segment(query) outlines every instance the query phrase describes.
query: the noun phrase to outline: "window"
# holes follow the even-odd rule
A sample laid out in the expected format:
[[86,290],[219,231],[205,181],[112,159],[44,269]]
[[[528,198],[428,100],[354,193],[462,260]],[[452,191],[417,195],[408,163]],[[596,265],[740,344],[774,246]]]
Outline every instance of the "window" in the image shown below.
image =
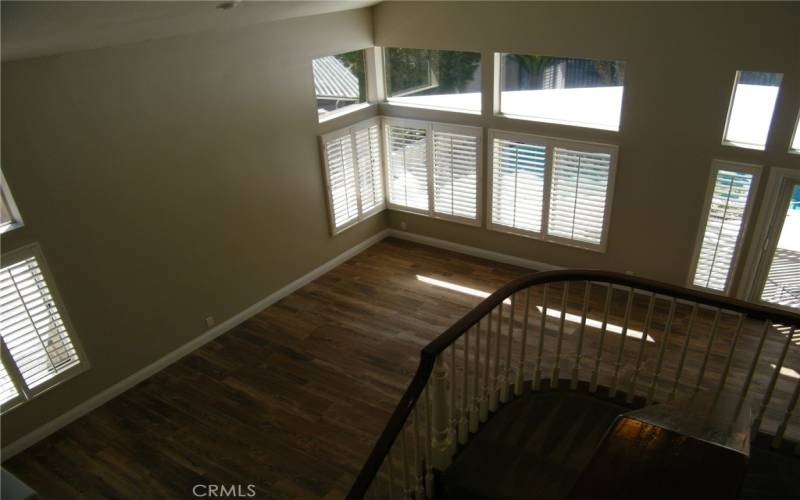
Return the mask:
[[321,121],[350,110],[357,109],[355,105],[366,102],[366,84],[365,57],[364,50],[350,52],[331,56],[322,57],[312,60],[314,85],[317,102],[318,114]]
[[492,175],[489,228],[590,249],[605,251],[617,152],[616,146],[582,143],[535,136],[490,130]]
[[780,85],[783,75],[779,73],[773,73],[742,71],[737,71],[723,140],[725,144],[741,147],[763,150],[765,148]]
[[506,53],[498,55],[497,69],[500,80],[500,113],[510,117],[619,131],[624,83],[625,61],[564,58],[525,54]]
[[741,238],[750,212],[749,201],[760,168],[756,166],[726,162],[714,161],[702,219],[704,223],[698,235],[691,281],[692,286],[728,293],[730,287],[730,282],[741,245]]
[[0,374],[0,393],[3,411],[35,396],[62,381],[83,371],[87,364],[73,333],[54,288],[41,253],[36,245],[30,245],[3,256],[3,265],[0,269],[0,292],[3,298],[0,304],[0,332],[2,336],[2,370]]
[[798,113],[798,119],[796,124],[794,133],[790,148],[790,152],[800,153],[800,113]]
[[393,104],[427,107],[448,110],[481,113],[481,76],[480,53],[439,50],[395,48],[385,48],[384,53],[384,62],[387,100]]
[[332,232],[336,234],[355,223],[383,210],[384,206],[383,176],[382,172],[380,130],[379,119],[371,119],[357,124],[352,127],[335,131],[321,137]]
[[22,221],[13,198],[1,170],[0,173],[0,234],[7,232],[22,225]]
[[386,160],[390,207],[470,224],[479,224],[480,188],[481,181],[480,168],[482,130],[477,127],[451,125],[421,121],[387,118],[384,122],[386,142]]

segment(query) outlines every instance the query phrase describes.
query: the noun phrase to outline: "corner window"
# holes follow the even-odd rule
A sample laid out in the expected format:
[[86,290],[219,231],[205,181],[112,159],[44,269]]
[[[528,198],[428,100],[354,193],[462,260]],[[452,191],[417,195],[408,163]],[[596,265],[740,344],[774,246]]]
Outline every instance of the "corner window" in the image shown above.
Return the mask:
[[386,48],[384,52],[384,61],[387,99],[389,103],[408,106],[414,106],[464,112],[481,113],[481,60],[480,53],[455,51],[421,49]]
[[783,75],[779,73],[737,71],[725,129],[723,144],[746,148],[763,150],[765,148],[779,89]]
[[320,122],[351,110],[357,109],[366,102],[366,89],[365,50],[360,50],[346,53],[318,58],[312,61],[314,85],[317,102],[317,109]]
[[500,100],[499,107],[500,113],[508,117],[619,131],[626,63],[622,61],[566,58],[527,54],[504,53],[498,55],[499,61]]
[[34,397],[64,380],[82,371],[88,366],[66,317],[45,263],[37,245],[30,245],[3,255],[3,263],[0,269],[0,292],[4,297],[0,307],[0,323],[2,366],[0,373],[0,402],[4,411]]
[[16,228],[22,226],[22,220],[2,172],[0,170],[0,234],[1,234]]
[[496,230],[598,251],[605,251],[616,163],[617,149],[613,146],[562,140],[493,130],[490,134],[491,148],[490,228]]
[[704,211],[702,218],[703,224],[698,235],[691,281],[691,286],[727,293],[730,289],[730,279],[734,271],[741,245],[741,241],[750,211],[750,199],[760,168],[756,166],[728,162],[714,161],[708,187]]

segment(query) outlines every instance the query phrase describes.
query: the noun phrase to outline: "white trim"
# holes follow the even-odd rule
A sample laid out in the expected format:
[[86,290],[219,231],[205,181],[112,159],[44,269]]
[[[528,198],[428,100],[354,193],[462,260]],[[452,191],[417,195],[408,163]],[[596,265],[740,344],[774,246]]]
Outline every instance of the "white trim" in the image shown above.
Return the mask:
[[529,269],[541,271],[558,270],[565,268],[553,265],[489,250],[422,235],[410,232],[393,229],[388,229],[388,236],[417,243],[447,250],[471,256],[485,259]]
[[[732,287],[742,250],[742,244],[748,231],[750,218],[753,211],[754,199],[757,193],[762,167],[758,165],[724,160],[714,159],[709,173],[703,207],[696,236],[692,259],[686,282],[686,287],[692,289],[719,295],[729,295]],[[752,178],[742,222],[733,253],[724,291],[695,285],[694,280],[696,271],[708,221],[708,217],[719,171],[723,169],[739,172],[751,173]]]
[[1,169],[0,172],[0,189],[2,192],[2,197],[8,210],[12,220],[10,223],[0,226],[0,234],[5,233],[17,228],[24,226],[24,223],[19,211],[18,207],[8,186]]
[[796,149],[792,147],[795,141],[796,140],[800,140],[800,109],[798,112],[798,116],[796,121],[794,130],[790,140],[788,151],[791,154],[800,155],[800,144],[798,144],[798,148]]
[[363,109],[369,108],[375,104],[368,102],[364,102],[362,103],[357,103],[343,107],[333,111],[327,112],[323,114],[318,114],[318,123],[322,124]]
[[294,292],[390,235],[390,230],[383,230],[349,249],[271,294],[263,299],[183,345],[130,376],[114,384],[59,416],[16,440],[0,450],[3,460],[8,459],[110,400],[223,334],[260,312],[271,305]]

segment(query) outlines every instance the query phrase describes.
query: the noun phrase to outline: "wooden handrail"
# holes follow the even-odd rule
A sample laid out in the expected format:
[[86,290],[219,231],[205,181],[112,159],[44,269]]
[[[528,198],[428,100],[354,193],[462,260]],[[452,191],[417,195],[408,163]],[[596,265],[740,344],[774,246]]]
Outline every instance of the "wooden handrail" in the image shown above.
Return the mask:
[[596,270],[558,270],[532,273],[513,280],[493,293],[439,336],[423,348],[416,373],[395,409],[347,496],[348,500],[357,500],[364,497],[373,479],[377,474],[392,445],[398,436],[427,384],[434,367],[436,357],[506,299],[515,293],[533,286],[555,283],[579,281],[600,282],[627,287],[707,305],[725,310],[744,314],[750,318],[800,328],[800,314],[687,288],[625,274]]

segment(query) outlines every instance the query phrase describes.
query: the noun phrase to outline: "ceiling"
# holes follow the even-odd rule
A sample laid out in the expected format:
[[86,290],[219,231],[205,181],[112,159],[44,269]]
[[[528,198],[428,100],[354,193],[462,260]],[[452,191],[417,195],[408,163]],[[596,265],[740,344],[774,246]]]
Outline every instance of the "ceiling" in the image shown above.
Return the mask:
[[176,1],[154,2],[130,1],[85,1],[71,2],[49,1],[3,1],[0,5],[2,12],[1,26],[2,38],[2,61],[16,60],[97,48],[186,34],[359,8],[379,3],[371,0],[325,1],[231,1],[235,8],[223,9],[217,7],[226,1]]

